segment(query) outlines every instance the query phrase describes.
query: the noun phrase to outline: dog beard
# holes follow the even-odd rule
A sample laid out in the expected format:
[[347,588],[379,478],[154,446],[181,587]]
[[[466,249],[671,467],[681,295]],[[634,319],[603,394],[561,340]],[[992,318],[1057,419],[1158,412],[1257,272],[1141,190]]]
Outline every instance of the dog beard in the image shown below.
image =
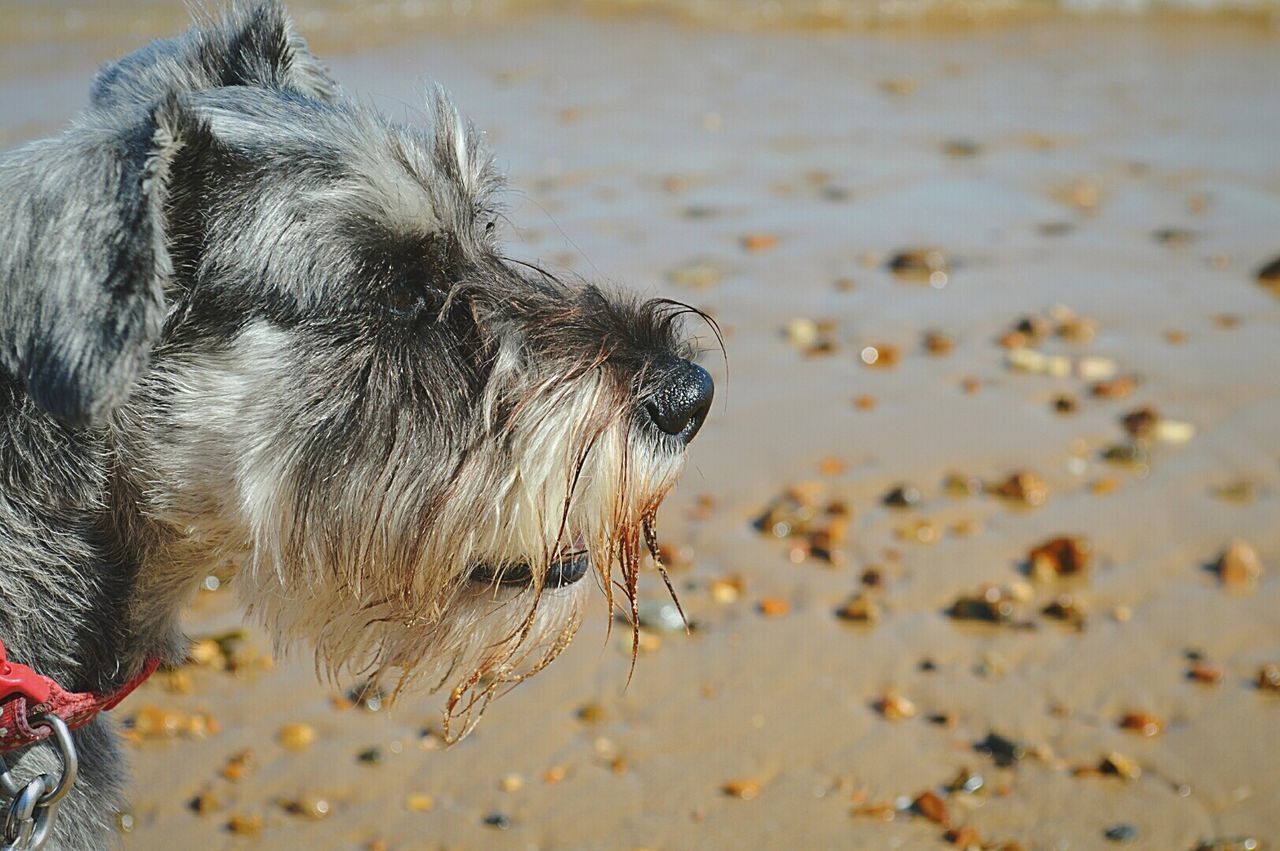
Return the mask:
[[638,646],[637,583],[645,551],[667,579],[657,554],[656,511],[683,466],[684,454],[634,426],[634,392],[593,363],[529,385],[515,357],[500,354],[482,401],[484,438],[459,453],[443,488],[424,494],[422,468],[434,459],[418,457],[406,432],[415,426],[407,416],[348,458],[318,487],[313,472],[265,464],[245,487],[253,545],[239,584],[249,609],[266,623],[282,652],[300,640],[314,644],[317,672],[333,681],[349,674],[376,683],[394,681],[393,695],[414,684],[449,690],[444,714],[446,739],[459,740],[475,726],[490,700],[548,665],[570,642],[582,620],[589,585],[555,582],[589,560],[613,612],[616,588],[627,602],[632,628],[632,666]]

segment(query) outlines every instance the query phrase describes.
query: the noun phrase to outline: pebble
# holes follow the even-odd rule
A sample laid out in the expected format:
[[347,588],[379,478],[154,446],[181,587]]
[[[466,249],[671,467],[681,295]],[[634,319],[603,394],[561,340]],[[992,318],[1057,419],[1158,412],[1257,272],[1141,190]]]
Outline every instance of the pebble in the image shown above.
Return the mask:
[[1187,677],[1194,682],[1209,685],[1219,684],[1225,675],[1220,667],[1203,661],[1194,661],[1188,671]]
[[774,249],[779,243],[779,238],[777,235],[768,233],[754,233],[742,236],[739,241],[740,245],[745,252],[756,253]]
[[1240,837],[1218,838],[1203,841],[1196,845],[1194,851],[1262,851],[1263,846],[1259,840],[1253,837],[1241,836]]
[[1111,379],[1095,382],[1091,387],[1090,393],[1095,397],[1105,399],[1115,399],[1128,398],[1136,389],[1139,382],[1134,376],[1120,376]]
[[1030,550],[1027,558],[1029,576],[1037,580],[1044,581],[1085,576],[1090,570],[1092,558],[1092,544],[1086,539],[1080,536],[1057,536],[1041,543]]
[[984,739],[975,744],[975,750],[990,755],[997,766],[1004,767],[1012,766],[1023,759],[1026,755],[1026,749],[1022,744],[991,731]]
[[752,800],[760,794],[762,787],[761,781],[751,779],[733,779],[722,784],[721,790],[726,796],[744,800]]
[[1142,773],[1141,769],[1135,762],[1121,754],[1113,751],[1104,756],[1099,765],[1099,769],[1102,773],[1117,776],[1126,779],[1138,779]]
[[228,831],[238,836],[256,836],[261,833],[263,826],[263,817],[259,814],[246,815],[242,814],[231,815],[226,825]]
[[405,803],[406,808],[411,812],[429,812],[435,808],[435,800],[432,795],[424,793],[411,793],[406,796]]
[[1044,481],[1033,473],[1024,471],[1019,471],[1012,474],[1005,480],[995,486],[992,490],[999,497],[1031,507],[1038,507],[1044,505],[1047,500],[1048,488]]
[[1280,665],[1269,663],[1260,667],[1256,682],[1257,688],[1262,691],[1267,691],[1280,693]]
[[1124,715],[1119,724],[1122,729],[1147,737],[1155,737],[1165,730],[1165,722],[1158,716],[1148,712],[1130,712]]
[[763,617],[774,618],[783,617],[789,614],[791,610],[790,604],[787,600],[777,597],[766,597],[761,599],[758,605],[758,610]]
[[911,719],[919,713],[915,704],[900,693],[897,689],[889,688],[883,694],[875,703],[876,710],[885,720],[894,721]]
[[932,355],[939,356],[943,356],[949,354],[953,350],[955,343],[954,339],[946,333],[936,330],[932,330],[925,333],[923,340],[923,346],[926,352]]
[[930,821],[945,827],[949,824],[950,818],[946,805],[942,798],[934,792],[926,791],[916,797],[912,803],[912,808],[918,813]]
[[326,799],[316,795],[305,795],[297,799],[284,802],[282,807],[290,814],[316,821],[326,818],[332,812],[332,804]]
[[1114,842],[1130,842],[1136,839],[1138,835],[1138,829],[1129,823],[1121,823],[1107,828],[1104,832],[1104,837],[1108,840]]
[[958,597],[947,612],[955,620],[977,620],[995,623],[1010,623],[1015,615],[1015,604],[1006,593],[996,586],[985,586],[975,595]]
[[1071,375],[1071,360],[1064,356],[1050,356],[1030,348],[1013,348],[1006,356],[1006,364],[1015,371],[1061,378]]
[[290,723],[281,727],[276,736],[277,742],[285,749],[295,751],[303,750],[313,744],[317,736],[315,728],[305,723]]
[[1222,585],[1233,588],[1248,588],[1253,586],[1261,576],[1263,572],[1262,562],[1255,549],[1249,544],[1241,540],[1235,540],[1230,543],[1219,557],[1215,565],[1215,570]]
[[943,288],[949,281],[950,265],[946,256],[941,250],[934,248],[919,248],[900,251],[891,256],[887,264],[887,269],[901,281],[928,283],[936,288]]
[[921,492],[912,485],[899,485],[886,492],[882,499],[884,505],[895,508],[912,508],[918,506],[922,499]]
[[1081,358],[1076,365],[1077,376],[1083,380],[1096,382],[1113,379],[1117,372],[1117,364],[1109,358],[1094,356]]
[[900,361],[901,357],[900,349],[895,345],[887,343],[871,344],[861,349],[859,356],[863,364],[869,367],[878,369],[895,367]]
[[512,824],[511,818],[506,814],[499,811],[495,811],[485,816],[482,823],[490,827],[500,830],[506,830],[510,828]]
[[944,836],[950,844],[966,851],[970,849],[981,849],[988,846],[984,844],[980,834],[976,827],[969,825],[949,830]]
[[881,618],[881,611],[879,605],[865,594],[857,593],[836,610],[836,616],[842,620],[861,623],[875,623]]
[[524,777],[518,773],[513,772],[505,775],[499,781],[499,787],[503,792],[514,793],[520,791],[524,786]]
[[1086,613],[1076,599],[1071,594],[1063,594],[1056,597],[1053,601],[1043,608],[1042,613],[1047,616],[1082,629],[1086,619]]

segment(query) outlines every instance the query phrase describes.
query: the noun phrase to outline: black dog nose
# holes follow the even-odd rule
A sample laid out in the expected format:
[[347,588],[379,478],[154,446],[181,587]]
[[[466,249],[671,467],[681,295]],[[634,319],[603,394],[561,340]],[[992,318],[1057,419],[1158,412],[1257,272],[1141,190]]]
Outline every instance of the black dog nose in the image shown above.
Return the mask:
[[710,408],[714,393],[714,384],[710,375],[705,369],[689,361],[678,360],[671,368],[661,371],[656,388],[646,406],[647,411],[652,420],[663,433],[680,437],[685,444],[691,441],[701,427]]

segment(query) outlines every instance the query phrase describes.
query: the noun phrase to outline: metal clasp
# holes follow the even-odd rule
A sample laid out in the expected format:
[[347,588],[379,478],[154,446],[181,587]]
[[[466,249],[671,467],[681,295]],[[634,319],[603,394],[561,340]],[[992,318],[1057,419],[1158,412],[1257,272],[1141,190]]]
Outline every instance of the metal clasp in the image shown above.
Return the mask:
[[22,786],[15,780],[1,757],[0,760],[0,792],[11,798],[5,809],[3,822],[0,826],[0,851],[38,851],[47,840],[52,830],[58,804],[74,785],[78,772],[78,756],[67,725],[61,718],[50,714],[42,714],[31,717],[32,727],[46,726],[54,733],[47,741],[57,746],[63,765],[61,776],[56,781],[50,774],[40,774]]

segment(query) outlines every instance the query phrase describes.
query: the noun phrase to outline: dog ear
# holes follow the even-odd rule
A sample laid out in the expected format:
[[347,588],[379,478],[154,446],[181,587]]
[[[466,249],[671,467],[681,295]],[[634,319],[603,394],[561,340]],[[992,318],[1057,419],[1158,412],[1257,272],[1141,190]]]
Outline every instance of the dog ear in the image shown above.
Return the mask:
[[148,360],[150,348],[159,335],[165,311],[163,287],[171,272],[165,237],[165,203],[169,173],[176,153],[208,134],[198,118],[171,95],[149,110],[135,111],[129,119],[110,119],[94,112],[59,136],[0,155],[0,367],[22,383],[30,396],[44,409],[75,427],[99,423],[126,397]]
[[311,53],[304,38],[296,32],[282,4],[276,0],[255,3],[236,2],[225,18],[197,27],[177,38],[155,41],[100,70],[91,89],[91,101],[97,108],[149,104],[168,91],[198,91],[230,86],[249,86],[293,91],[328,102],[336,99],[338,88],[324,64]]

